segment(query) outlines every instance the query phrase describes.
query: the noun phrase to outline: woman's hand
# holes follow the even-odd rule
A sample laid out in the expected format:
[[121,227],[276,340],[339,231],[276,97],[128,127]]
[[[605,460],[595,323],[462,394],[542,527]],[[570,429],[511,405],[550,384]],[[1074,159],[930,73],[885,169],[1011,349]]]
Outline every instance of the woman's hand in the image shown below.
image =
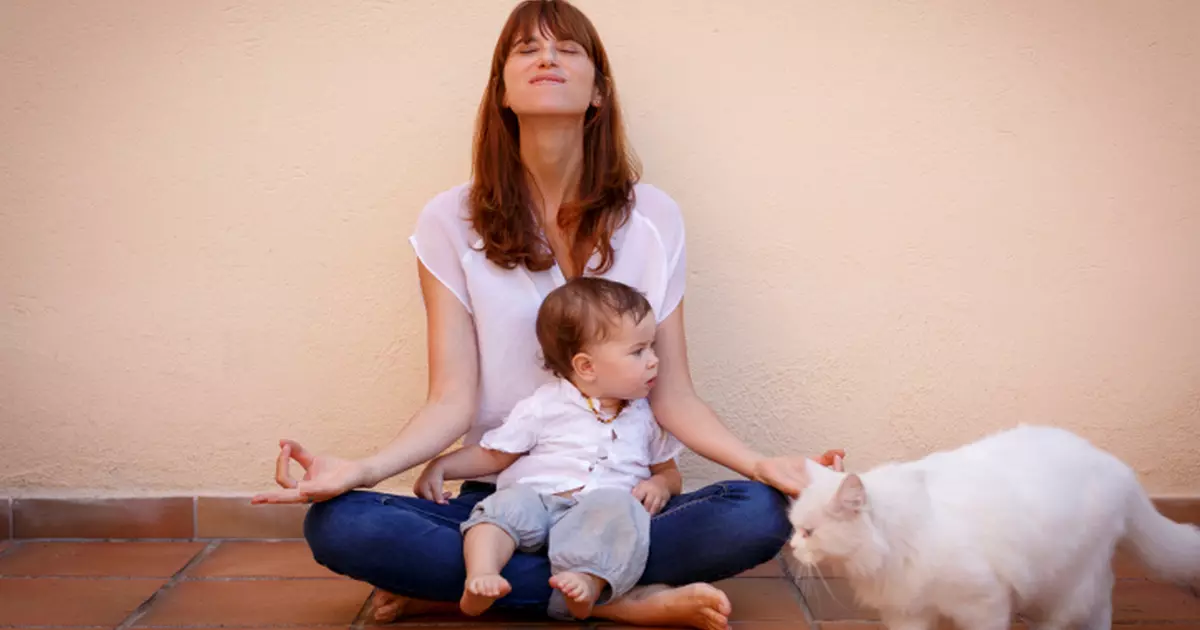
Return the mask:
[[444,491],[444,471],[438,458],[426,465],[417,479],[414,483],[414,494],[418,497],[446,505],[452,493]]
[[[796,497],[809,482],[808,476],[805,470],[806,462],[812,458],[798,457],[772,457],[759,460],[755,466],[754,476],[756,480],[771,486],[792,497]],[[846,453],[841,449],[828,450],[821,456],[812,460],[839,472],[843,471],[843,459]]]
[[[280,450],[276,464],[276,482],[285,490],[256,494],[251,500],[251,504],[276,503],[309,503],[328,500],[359,487],[370,487],[374,483],[370,480],[367,466],[361,462],[313,454],[294,441],[285,439],[280,441]],[[294,459],[306,470],[302,480],[298,482],[292,478],[289,469],[290,459]]]

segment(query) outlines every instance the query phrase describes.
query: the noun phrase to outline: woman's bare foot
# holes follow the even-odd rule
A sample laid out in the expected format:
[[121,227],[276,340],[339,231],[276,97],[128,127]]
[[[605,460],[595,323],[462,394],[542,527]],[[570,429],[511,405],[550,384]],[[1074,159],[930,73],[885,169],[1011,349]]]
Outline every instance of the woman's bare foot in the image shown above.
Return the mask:
[[459,605],[460,611],[469,616],[476,616],[481,614],[491,607],[496,600],[508,594],[511,590],[511,584],[501,576],[494,574],[492,575],[468,576]]
[[623,597],[606,605],[596,607],[592,615],[631,625],[652,626],[681,626],[707,630],[725,630],[729,627],[728,618],[732,611],[728,598],[722,591],[708,584],[696,583],[690,585],[674,588],[657,585],[636,588]]
[[390,623],[400,618],[404,617],[435,613],[453,612],[457,610],[457,606],[451,602],[437,602],[413,599],[397,595],[376,588],[372,598],[372,617],[378,623]]
[[549,582],[552,587],[562,592],[565,597],[568,610],[575,619],[583,620],[590,617],[595,603],[604,587],[604,581],[597,577],[588,574],[573,572],[562,572],[552,576]]

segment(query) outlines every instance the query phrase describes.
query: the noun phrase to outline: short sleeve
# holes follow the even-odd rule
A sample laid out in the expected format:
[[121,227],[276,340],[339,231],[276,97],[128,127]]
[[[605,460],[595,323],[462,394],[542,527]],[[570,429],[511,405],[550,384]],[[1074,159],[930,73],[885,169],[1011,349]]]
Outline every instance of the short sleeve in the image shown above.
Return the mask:
[[683,450],[683,444],[656,421],[652,421],[651,437],[649,446],[650,464],[655,465],[668,461],[678,456]]
[[436,196],[428,202],[418,215],[415,229],[409,240],[418,258],[435,278],[450,290],[467,309],[472,312],[463,265],[463,259],[469,248],[469,227],[465,210],[466,185],[461,185]]
[[510,453],[527,453],[537,444],[540,425],[540,405],[536,396],[530,396],[517,403],[501,425],[484,433],[479,444],[484,448]]
[[679,206],[674,199],[660,189],[647,184],[639,184],[636,193],[636,205],[638,212],[645,217],[653,228],[662,246],[665,257],[665,288],[662,304],[655,314],[659,322],[664,320],[681,304],[685,292],[687,273],[686,238],[683,216]]

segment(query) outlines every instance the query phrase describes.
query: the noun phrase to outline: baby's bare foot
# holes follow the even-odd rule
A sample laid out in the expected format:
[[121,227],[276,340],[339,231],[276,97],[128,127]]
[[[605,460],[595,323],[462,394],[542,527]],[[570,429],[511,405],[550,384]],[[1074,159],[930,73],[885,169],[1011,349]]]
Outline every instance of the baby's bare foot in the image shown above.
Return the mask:
[[512,590],[509,582],[499,575],[482,575],[473,577],[469,576],[465,584],[464,592],[459,605],[460,610],[465,614],[471,616],[476,616],[481,614],[493,605],[496,600],[508,594]]
[[577,619],[583,620],[591,616],[593,607],[603,588],[604,583],[601,579],[588,574],[572,572],[562,572],[551,577],[550,585],[565,594],[568,611]]

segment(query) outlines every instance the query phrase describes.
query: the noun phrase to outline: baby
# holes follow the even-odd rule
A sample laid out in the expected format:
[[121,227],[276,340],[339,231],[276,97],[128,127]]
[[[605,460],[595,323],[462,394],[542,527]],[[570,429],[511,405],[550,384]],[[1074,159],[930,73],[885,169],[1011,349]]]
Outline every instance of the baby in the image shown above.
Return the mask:
[[681,493],[681,478],[674,460],[683,446],[656,423],[646,399],[655,381],[658,362],[653,346],[657,324],[649,302],[631,286],[595,277],[579,277],[550,292],[538,311],[536,329],[546,368],[558,377],[518,403],[500,426],[484,434],[479,445],[462,448],[433,460],[416,483],[439,493],[444,480],[473,478],[498,472],[497,491],[476,505],[462,527],[467,578],[459,607],[467,615],[479,615],[512,589],[500,573],[516,550],[532,552],[547,546],[552,571],[550,613],[557,617],[589,618],[593,607],[625,595],[640,579],[648,556],[650,517],[663,508],[671,496]]

